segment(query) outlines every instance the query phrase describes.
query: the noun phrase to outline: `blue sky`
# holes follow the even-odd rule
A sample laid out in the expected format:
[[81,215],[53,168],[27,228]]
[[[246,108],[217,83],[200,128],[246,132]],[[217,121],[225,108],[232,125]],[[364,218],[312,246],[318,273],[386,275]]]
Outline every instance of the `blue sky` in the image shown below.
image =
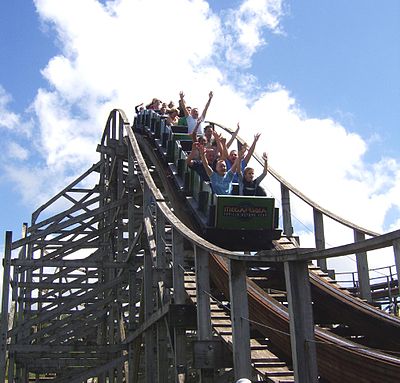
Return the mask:
[[208,117],[227,125],[241,121],[250,140],[255,131],[262,131],[261,145],[267,148],[274,168],[316,201],[351,220],[377,231],[388,231],[399,227],[400,156],[398,151],[400,110],[400,3],[396,0],[374,1],[370,0],[248,1],[140,1],[98,2],[91,0],[36,0],[5,0],[0,3],[0,132],[4,149],[1,155],[0,191],[1,203],[0,231],[11,230],[19,237],[21,222],[28,221],[32,212],[71,179],[89,167],[97,159],[95,149],[108,113],[113,107],[122,107],[132,121],[133,106],[156,95],[162,98],[177,99],[178,90],[184,89],[194,103],[203,104],[209,89],[214,89],[215,95]]

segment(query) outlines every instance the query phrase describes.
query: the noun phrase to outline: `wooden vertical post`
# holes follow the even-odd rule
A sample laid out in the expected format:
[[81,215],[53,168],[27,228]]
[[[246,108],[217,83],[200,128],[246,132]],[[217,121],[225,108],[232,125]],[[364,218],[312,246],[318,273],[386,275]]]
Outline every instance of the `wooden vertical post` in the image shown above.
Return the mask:
[[285,185],[281,184],[281,192],[282,208],[283,230],[283,234],[289,237],[293,235],[293,230],[291,218],[290,197],[290,191]]
[[[144,255],[144,291],[143,289],[144,297],[144,321],[146,322],[149,318],[154,310],[153,309],[153,280],[151,252],[146,248]],[[145,332],[144,336],[145,342],[145,365],[146,383],[154,383],[156,380],[156,374],[155,376],[156,369],[154,368],[155,364],[155,341],[154,337],[153,326],[150,326]]]
[[[313,210],[314,220],[314,232],[316,249],[321,250],[325,249],[325,248],[324,225],[322,213],[314,208]],[[327,271],[327,260],[325,259],[318,259],[317,262],[318,266],[324,271]]]
[[[211,312],[210,307],[210,280],[208,252],[197,246],[195,248],[195,261],[196,283],[197,314],[197,336],[198,340],[212,340]],[[213,383],[213,369],[201,369],[200,374],[200,379],[202,383]]]
[[[173,270],[173,296],[175,304],[185,304],[185,299],[186,297],[184,283],[184,271],[183,267],[184,263],[184,257],[183,236],[175,229],[172,230],[172,248]],[[175,380],[177,383],[186,381],[186,338],[185,340],[186,333],[185,329],[175,327],[174,332],[175,347],[174,351],[175,363]]]
[[244,261],[241,261],[230,259],[229,264],[229,281],[231,308],[232,336],[233,350],[234,372],[235,380],[242,378],[251,379],[251,364],[250,341],[250,328],[248,318],[248,302],[246,276],[246,265]]
[[[369,272],[367,253],[364,251],[356,253],[357,270],[358,274],[359,287],[360,297],[368,301],[368,302],[372,302],[372,298],[370,285]],[[354,229],[354,238],[355,242],[357,242],[365,240],[365,234]]]
[[[158,298],[157,300],[158,308],[160,308],[169,300],[168,290],[165,285],[167,264],[166,260],[165,243],[165,219],[159,208],[157,206],[156,215],[156,264],[158,269],[161,274],[161,281],[158,282]],[[168,383],[168,376],[167,372],[169,368],[168,355],[168,331],[165,320],[161,320],[157,322],[157,379],[158,383]]]
[[5,248],[3,262],[3,282],[1,318],[0,347],[0,383],[4,383],[5,380],[7,349],[8,317],[8,305],[9,297],[10,281],[11,259],[12,231],[7,231],[5,237]]
[[301,383],[316,383],[318,380],[318,375],[315,343],[314,338],[314,326],[310,286],[309,279],[307,262],[303,261],[284,262],[286,289],[287,287],[289,310],[290,333],[292,356],[295,381]]
[[[395,240],[393,243],[394,257],[395,261],[396,271],[398,281],[399,281],[400,275],[400,240]],[[399,294],[400,292],[400,283],[398,283],[398,284]]]

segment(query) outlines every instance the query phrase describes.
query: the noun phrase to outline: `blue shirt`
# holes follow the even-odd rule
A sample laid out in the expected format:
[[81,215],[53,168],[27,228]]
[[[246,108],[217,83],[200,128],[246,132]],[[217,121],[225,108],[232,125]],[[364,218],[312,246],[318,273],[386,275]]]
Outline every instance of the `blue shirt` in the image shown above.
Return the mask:
[[224,176],[222,176],[217,173],[213,171],[213,172],[210,177],[210,179],[212,187],[214,193],[218,195],[230,195],[232,190],[232,183],[234,174],[233,174],[231,170],[227,171]]
[[[230,170],[233,164],[229,159],[225,160],[225,165],[226,163],[227,170]],[[245,169],[247,164],[246,163],[244,159],[241,162],[241,169],[243,174],[244,169]],[[233,181],[234,183],[238,183],[239,181],[238,177],[238,173],[236,172],[234,175]]]

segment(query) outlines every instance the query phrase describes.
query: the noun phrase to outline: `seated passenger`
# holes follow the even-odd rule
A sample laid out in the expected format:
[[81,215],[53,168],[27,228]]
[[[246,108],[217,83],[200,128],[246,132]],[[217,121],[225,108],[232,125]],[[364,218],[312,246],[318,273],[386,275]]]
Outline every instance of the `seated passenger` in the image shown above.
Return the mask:
[[[211,181],[204,167],[201,159],[199,159],[200,156],[199,151],[199,147],[205,147],[199,142],[192,143],[192,149],[186,160],[187,165],[198,173],[203,181]],[[211,166],[215,160],[215,153],[214,149],[206,149],[205,157],[208,164]]]
[[217,144],[213,136],[215,129],[214,131],[214,126],[211,124],[210,124],[204,127],[204,136],[205,136],[207,140],[207,145],[205,146],[209,147],[216,146]]
[[169,113],[169,108],[168,110],[166,103],[162,103],[162,105],[160,109],[159,114],[163,115],[161,116],[167,115],[168,111]]
[[179,116],[178,118],[179,112],[177,109],[171,109],[167,111],[167,114],[166,125],[170,126],[172,125],[176,125],[178,124]]
[[[199,150],[203,165],[205,170],[207,174],[210,179],[212,189],[215,194],[220,195],[230,195],[232,191],[232,185],[233,177],[239,164],[239,156],[232,167],[227,172],[225,161],[223,160],[218,160],[216,164],[215,171],[212,169],[207,160],[206,157],[207,148],[199,145]],[[241,156],[243,155],[241,152]]]
[[262,174],[254,180],[254,169],[250,167],[247,167],[244,169],[243,176],[240,166],[238,170],[239,186],[239,195],[254,196],[265,196],[267,195],[264,189],[260,185],[261,181],[264,179],[267,174],[268,170],[268,158],[265,152],[263,154],[264,166]]
[[[260,136],[260,133],[256,133],[258,134],[255,134],[253,142],[248,151],[246,155],[242,160],[240,165],[242,170],[242,172],[247,165],[250,159],[254,152],[256,144]],[[230,169],[233,165],[235,161],[238,156],[238,154],[237,150],[231,150],[227,156],[227,148],[222,155],[222,158],[225,158],[226,162],[227,169]],[[233,182],[238,183],[238,177],[236,174]],[[247,145],[246,144],[243,146],[247,148]]]
[[[199,117],[199,113],[197,108],[191,108],[189,112],[188,108],[186,107],[186,103],[184,98],[184,94],[181,90],[180,95],[180,100],[179,102],[180,110],[183,111],[186,120],[186,124],[188,127],[188,131],[189,135],[194,129],[196,125],[196,123]],[[213,92],[211,91],[210,91],[208,100],[202,113],[200,117],[204,122],[205,118],[205,117],[213,96]]]
[[153,98],[151,102],[152,103],[150,103],[146,105],[146,109],[154,110],[155,111],[159,111],[161,107],[162,101],[156,98]]

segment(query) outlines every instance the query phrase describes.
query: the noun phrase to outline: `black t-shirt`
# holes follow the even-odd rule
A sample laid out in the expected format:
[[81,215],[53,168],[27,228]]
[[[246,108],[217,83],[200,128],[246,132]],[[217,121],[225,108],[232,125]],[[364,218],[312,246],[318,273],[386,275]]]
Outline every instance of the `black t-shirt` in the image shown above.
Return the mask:
[[201,160],[193,160],[190,166],[189,164],[189,168],[190,167],[198,173],[203,181],[210,181],[209,177],[208,176]]

